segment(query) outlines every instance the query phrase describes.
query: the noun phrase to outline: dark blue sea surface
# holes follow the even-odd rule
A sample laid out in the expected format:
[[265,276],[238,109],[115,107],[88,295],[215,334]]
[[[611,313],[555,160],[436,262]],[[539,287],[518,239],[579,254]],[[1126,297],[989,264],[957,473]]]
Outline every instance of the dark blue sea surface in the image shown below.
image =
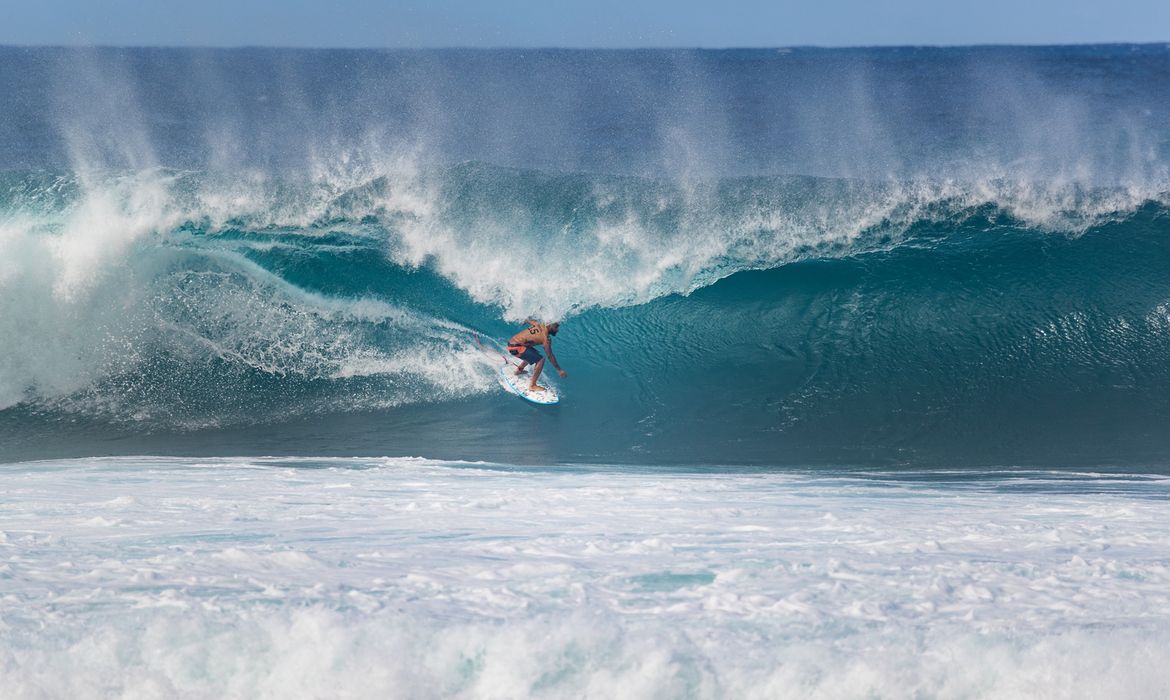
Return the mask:
[[[1085,468],[1163,473],[1170,455],[1170,47],[1109,46],[662,51],[368,51],[0,48],[0,298],[0,461],[114,454],[233,455],[407,455],[510,463],[923,468]],[[566,371],[558,407],[534,407],[500,390],[493,378],[494,349],[530,316],[564,322],[554,349]]]

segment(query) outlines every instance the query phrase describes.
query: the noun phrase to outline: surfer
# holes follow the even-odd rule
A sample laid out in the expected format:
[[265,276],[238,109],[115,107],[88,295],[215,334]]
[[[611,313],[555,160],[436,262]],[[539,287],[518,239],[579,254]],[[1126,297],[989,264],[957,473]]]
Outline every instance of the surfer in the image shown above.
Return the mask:
[[535,347],[542,344],[548,357],[561,378],[565,378],[567,374],[559,365],[552,350],[552,337],[556,335],[559,329],[559,323],[543,324],[530,318],[527,322],[528,327],[515,335],[508,341],[507,351],[522,361],[514,373],[521,376],[529,364],[534,365],[529,389],[535,391],[545,390],[536,383],[543,369],[545,359]]

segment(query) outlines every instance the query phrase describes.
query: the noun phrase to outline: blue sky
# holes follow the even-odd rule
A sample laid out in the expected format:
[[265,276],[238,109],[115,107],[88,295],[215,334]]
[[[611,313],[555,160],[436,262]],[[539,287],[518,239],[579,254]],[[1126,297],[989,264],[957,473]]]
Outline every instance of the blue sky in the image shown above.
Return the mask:
[[806,45],[837,46],[917,44],[1148,42],[1170,41],[1170,0],[989,0],[957,2],[950,0],[729,0],[724,3],[656,0],[541,0],[435,0],[431,2],[380,0],[5,0],[0,3],[0,44],[39,45],[264,46],[331,47],[537,47],[722,47]]

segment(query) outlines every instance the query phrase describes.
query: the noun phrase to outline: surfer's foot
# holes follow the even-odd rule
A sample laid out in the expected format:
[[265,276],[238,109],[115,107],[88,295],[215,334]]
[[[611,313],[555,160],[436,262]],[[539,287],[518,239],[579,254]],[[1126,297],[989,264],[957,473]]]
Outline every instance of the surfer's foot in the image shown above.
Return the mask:
[[540,385],[536,384],[530,384],[529,391],[542,392],[546,390],[546,388]]
[[519,376],[524,374],[528,371],[527,370],[522,368],[518,368],[515,372],[515,375]]

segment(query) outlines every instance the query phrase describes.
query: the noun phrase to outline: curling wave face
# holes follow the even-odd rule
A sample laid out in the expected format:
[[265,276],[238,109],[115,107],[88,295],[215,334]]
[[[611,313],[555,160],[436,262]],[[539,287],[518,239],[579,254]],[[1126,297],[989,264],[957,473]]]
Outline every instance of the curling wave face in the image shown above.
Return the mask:
[[[1166,95],[1146,89],[1170,53],[1147,46],[1079,49],[915,52],[537,52],[530,65],[514,52],[302,52],[0,51],[0,80],[18,97],[22,130],[0,130],[0,459],[104,451],[426,454],[445,458],[726,463],[1164,463],[1170,285],[1166,282],[1168,193]],[[494,391],[491,363],[472,338],[503,338],[527,316],[566,320],[557,354],[572,375],[556,413],[526,414]],[[1057,120],[1023,98],[1030,91],[1060,106]],[[168,94],[159,85],[167,75],[199,75]],[[1087,98],[1107,84],[1117,93],[1107,107]],[[934,71],[942,64],[962,75],[957,83]],[[549,80],[548,95],[520,65]]]
[[1119,189],[1077,192],[1083,208],[1022,216],[1017,202],[999,203],[957,186],[793,178],[723,178],[683,190],[671,182],[612,176],[560,175],[468,164],[428,173],[389,172],[342,189],[332,182],[228,181],[205,174],[153,171],[82,184],[63,177],[10,189],[0,280],[5,328],[0,393],[10,414],[69,415],[141,431],[263,425],[324,414],[378,411],[407,405],[446,406],[449,416],[494,399],[491,366],[472,336],[502,337],[527,308],[567,322],[560,355],[575,378],[563,419],[576,425],[551,450],[562,458],[609,459],[654,453],[706,461],[897,460],[963,454],[995,460],[1005,450],[1037,457],[1065,442],[1080,447],[1110,436],[1110,447],[1147,453],[1166,406],[1170,286],[1161,279],[1170,251],[1161,228],[1167,208],[1154,194],[1144,203]]

